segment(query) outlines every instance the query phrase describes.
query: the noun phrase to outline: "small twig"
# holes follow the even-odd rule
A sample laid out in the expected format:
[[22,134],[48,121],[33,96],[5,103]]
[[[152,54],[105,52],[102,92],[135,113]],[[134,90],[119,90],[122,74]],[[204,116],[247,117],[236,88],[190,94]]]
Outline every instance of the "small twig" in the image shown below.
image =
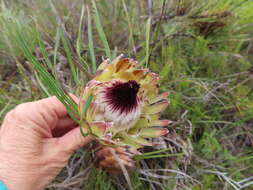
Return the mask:
[[[161,13],[160,18],[158,22],[158,26],[156,28],[154,34],[154,36],[155,42],[158,37],[158,34],[160,30],[162,18],[163,14],[164,15],[166,4],[166,0],[163,0],[162,10]],[[154,46],[153,44],[150,49],[150,52],[148,57],[147,58],[146,62],[147,64],[145,65],[148,65],[150,61],[150,58],[153,52]]]
[[148,0],[148,12],[149,18],[152,18],[153,14],[153,0]]
[[116,160],[120,166],[121,170],[122,170],[123,174],[124,175],[130,189],[130,190],[134,190],[133,189],[130,178],[127,171],[126,167],[124,165],[115,152],[115,150],[113,149],[109,149]]

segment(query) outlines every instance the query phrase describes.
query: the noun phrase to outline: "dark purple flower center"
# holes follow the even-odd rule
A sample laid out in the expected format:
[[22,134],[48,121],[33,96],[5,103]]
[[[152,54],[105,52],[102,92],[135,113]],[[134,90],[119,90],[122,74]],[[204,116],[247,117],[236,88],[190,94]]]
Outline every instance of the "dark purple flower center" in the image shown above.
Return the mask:
[[130,112],[138,106],[138,99],[137,94],[140,87],[140,86],[136,81],[132,80],[129,81],[124,83],[125,82],[118,82],[114,83],[112,87],[109,87],[106,91],[106,96],[107,102],[111,105],[112,105],[113,110],[118,111],[119,109],[120,113],[128,113]]

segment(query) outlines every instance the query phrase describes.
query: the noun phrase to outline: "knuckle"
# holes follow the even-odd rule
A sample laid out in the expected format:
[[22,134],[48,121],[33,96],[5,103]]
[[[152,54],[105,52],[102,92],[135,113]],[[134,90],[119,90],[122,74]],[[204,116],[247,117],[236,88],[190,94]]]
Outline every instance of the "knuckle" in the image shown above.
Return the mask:
[[11,110],[6,114],[5,119],[6,120],[8,121],[13,118],[14,110],[15,109]]
[[70,155],[65,153],[66,152],[59,152],[57,156],[52,159],[55,161],[55,162],[60,164],[61,165],[65,165],[68,161],[70,157]]
[[22,111],[27,110],[32,107],[32,105],[35,103],[33,102],[26,102],[28,103],[23,103],[18,105],[13,109],[17,111]]
[[59,158],[62,158],[60,160],[64,163],[66,163],[74,152],[73,150],[65,150],[67,149],[59,151],[59,156],[58,154]]
[[57,154],[61,155],[58,157],[62,158],[66,158],[67,156],[67,158],[71,156],[72,155],[74,151],[67,145],[63,145],[60,138],[58,138],[55,143],[56,143],[55,146],[55,147],[59,147],[57,149]]
[[30,102],[26,103],[24,103],[16,106],[13,110],[11,110],[7,117],[15,120],[22,120],[28,116],[29,116],[29,113],[32,109],[32,103]]

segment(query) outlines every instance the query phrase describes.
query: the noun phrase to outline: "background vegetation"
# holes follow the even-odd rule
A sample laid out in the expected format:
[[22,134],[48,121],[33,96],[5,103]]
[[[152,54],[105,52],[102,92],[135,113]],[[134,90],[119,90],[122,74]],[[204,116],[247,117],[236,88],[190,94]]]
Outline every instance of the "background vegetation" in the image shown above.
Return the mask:
[[[50,95],[45,82],[39,73],[35,71],[32,62],[36,61],[45,66],[63,87],[67,91],[78,95],[85,84],[96,70],[97,65],[105,58],[113,58],[122,53],[137,60],[144,66],[148,67],[161,76],[161,91],[170,91],[170,97],[171,104],[162,117],[173,120],[169,128],[171,134],[158,140],[162,145],[155,150],[166,148],[166,152],[157,152],[158,158],[151,158],[140,161],[138,169],[130,174],[132,189],[139,190],[157,189],[170,190],[184,189],[205,190],[253,189],[253,62],[253,2],[249,0],[110,0],[103,1],[81,0],[64,0],[53,1],[47,0],[2,0],[0,11],[0,119],[2,120],[6,112],[19,103],[36,100]],[[93,167],[91,146],[80,150],[73,156],[68,165],[57,178],[47,189],[53,190],[82,189],[106,190],[129,189],[124,176],[117,176],[109,175]]]

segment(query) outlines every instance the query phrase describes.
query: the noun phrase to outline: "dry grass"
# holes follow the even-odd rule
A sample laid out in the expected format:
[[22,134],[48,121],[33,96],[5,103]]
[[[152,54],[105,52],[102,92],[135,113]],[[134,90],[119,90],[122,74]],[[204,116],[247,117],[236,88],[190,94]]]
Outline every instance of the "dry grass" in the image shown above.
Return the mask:
[[[103,58],[110,57],[123,53],[138,60],[142,64],[146,65],[161,76],[161,91],[171,91],[170,99],[171,104],[162,117],[174,120],[169,127],[170,133],[165,137],[158,140],[159,145],[153,149],[145,148],[143,152],[156,151],[162,149],[168,150],[158,154],[157,158],[151,158],[142,160],[138,163],[139,167],[136,171],[129,173],[132,189],[164,189],[186,189],[203,190],[212,189],[223,190],[236,189],[251,190],[252,186],[253,163],[252,159],[253,133],[252,129],[253,121],[253,95],[252,48],[253,2],[248,0],[193,0],[189,1],[183,0],[142,0],[134,1],[120,0],[96,1],[97,13],[91,1],[73,1],[63,0],[59,1],[41,0],[36,1],[30,0],[8,0],[3,3],[0,12],[0,95],[0,118],[2,119],[5,113],[19,103],[35,100],[47,96],[45,92],[46,86],[42,85],[40,78],[34,70],[17,42],[17,23],[21,24],[22,30],[27,34],[24,38],[41,64],[47,65],[47,59],[53,63],[51,71],[67,91],[77,94],[81,91],[76,86],[84,85]],[[94,168],[92,157],[92,145],[77,152],[71,159],[68,165],[51,185],[47,189],[67,190],[96,189],[102,190],[129,189],[124,175],[115,176],[109,175]],[[41,46],[38,42],[38,37],[44,45],[48,58],[41,50]]]

